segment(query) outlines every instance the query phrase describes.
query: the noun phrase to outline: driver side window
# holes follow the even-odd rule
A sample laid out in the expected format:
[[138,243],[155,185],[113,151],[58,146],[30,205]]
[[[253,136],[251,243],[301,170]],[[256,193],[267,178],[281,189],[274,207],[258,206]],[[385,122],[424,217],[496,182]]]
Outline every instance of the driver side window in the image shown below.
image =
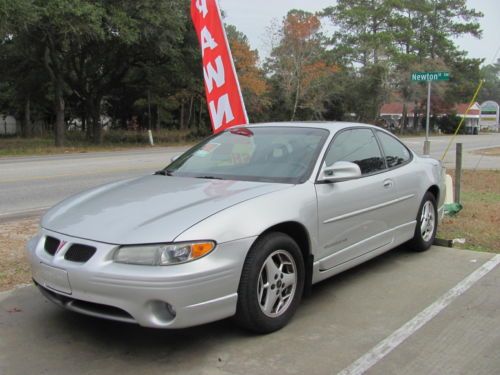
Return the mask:
[[335,138],[326,156],[325,162],[328,167],[336,162],[341,161],[348,161],[356,164],[361,168],[362,175],[366,175],[380,171],[385,169],[385,163],[378,144],[374,134],[370,129],[351,129],[340,132]]

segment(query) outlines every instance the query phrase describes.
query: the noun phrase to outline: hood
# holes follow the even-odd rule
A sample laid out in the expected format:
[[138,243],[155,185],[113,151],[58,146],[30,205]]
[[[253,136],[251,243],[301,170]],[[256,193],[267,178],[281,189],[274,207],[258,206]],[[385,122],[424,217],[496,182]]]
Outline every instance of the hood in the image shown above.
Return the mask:
[[226,208],[261,195],[286,188],[291,185],[271,183],[199,179],[193,178],[153,175],[137,179],[118,182],[102,186],[69,198],[49,210],[42,219],[42,227],[52,231],[76,237],[114,244],[138,244],[171,242],[185,230],[206,218]]

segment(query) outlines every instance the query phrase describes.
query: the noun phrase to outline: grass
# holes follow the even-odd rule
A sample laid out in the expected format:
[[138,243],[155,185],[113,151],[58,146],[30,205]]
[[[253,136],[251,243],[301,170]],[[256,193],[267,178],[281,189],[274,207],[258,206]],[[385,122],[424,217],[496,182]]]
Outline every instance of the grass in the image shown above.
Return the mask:
[[31,279],[31,273],[24,249],[25,245],[29,238],[35,235],[38,229],[38,218],[32,218],[15,221],[15,222],[0,223],[0,260],[0,292],[11,289],[17,285],[29,283]]
[[493,148],[489,148],[476,151],[475,153],[480,155],[489,156],[500,156],[500,147],[491,147]]
[[[147,132],[121,131],[112,130],[104,132],[102,144],[96,145],[86,140],[84,134],[73,132],[68,132],[66,136],[65,147],[55,147],[53,138],[50,134],[43,137],[31,138],[28,139],[19,137],[0,137],[0,157],[7,156],[16,156],[39,155],[70,153],[83,153],[97,151],[110,151],[123,150],[134,148],[150,147]],[[184,131],[176,130],[164,130],[157,132],[153,132],[154,141],[156,146],[175,146],[193,143],[202,138],[204,134],[194,133],[188,130]]]
[[[500,253],[500,171],[479,171],[465,170],[462,174],[462,181],[461,202],[464,207],[463,210],[453,217],[446,216],[438,231],[438,237],[445,239],[456,239],[461,238],[465,239],[465,244],[455,244],[454,246],[458,248],[489,252]],[[448,171],[453,177],[455,171]]]

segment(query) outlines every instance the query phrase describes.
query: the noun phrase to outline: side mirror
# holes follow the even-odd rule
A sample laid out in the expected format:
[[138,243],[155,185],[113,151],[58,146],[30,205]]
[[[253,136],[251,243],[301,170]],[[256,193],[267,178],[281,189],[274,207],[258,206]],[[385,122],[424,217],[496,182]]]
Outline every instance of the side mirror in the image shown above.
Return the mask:
[[175,155],[171,158],[171,162],[173,162],[177,160],[181,155]]
[[360,168],[357,164],[350,162],[343,161],[339,161],[330,166],[324,166],[322,170],[318,179],[318,182],[338,182],[355,179],[356,179],[362,176]]

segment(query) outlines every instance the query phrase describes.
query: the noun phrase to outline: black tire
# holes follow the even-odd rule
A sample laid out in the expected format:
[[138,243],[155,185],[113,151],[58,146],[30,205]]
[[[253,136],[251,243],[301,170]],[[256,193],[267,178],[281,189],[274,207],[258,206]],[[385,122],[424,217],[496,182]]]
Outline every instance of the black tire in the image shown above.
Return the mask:
[[[300,248],[292,238],[285,234],[276,232],[263,235],[254,243],[248,254],[244,264],[238,290],[238,299],[235,319],[238,324],[244,328],[259,333],[269,333],[280,329],[286,325],[293,316],[301,300],[304,286],[305,274],[304,261]],[[276,260],[282,264],[281,271],[273,270],[270,261],[276,266]],[[276,303],[265,303],[266,306],[275,306],[275,311],[260,306],[265,302],[272,301],[276,299]],[[285,280],[295,280],[295,288],[281,281],[285,275]],[[259,299],[259,290],[262,292]],[[282,301],[284,306],[280,308]]]
[[[416,219],[417,223],[413,239],[409,243],[410,248],[414,251],[419,252],[425,251],[431,247],[434,242],[437,230],[438,222],[438,218],[436,200],[434,196],[431,192],[426,192],[421,203]],[[432,221],[433,219],[432,229],[431,231],[429,227],[426,231],[422,227],[423,222],[425,219],[422,214],[426,208],[429,210],[429,214],[433,214]]]

